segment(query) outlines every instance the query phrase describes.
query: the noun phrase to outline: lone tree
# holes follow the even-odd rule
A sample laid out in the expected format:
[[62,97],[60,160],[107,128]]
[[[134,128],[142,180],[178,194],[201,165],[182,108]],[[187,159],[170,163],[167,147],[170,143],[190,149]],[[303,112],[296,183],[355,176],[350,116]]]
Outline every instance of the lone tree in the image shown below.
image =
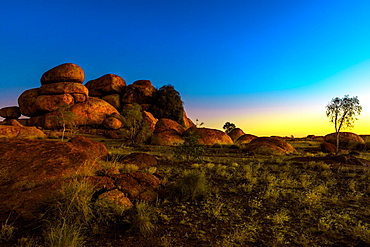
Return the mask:
[[223,127],[223,130],[224,128],[226,134],[229,134],[232,130],[236,128],[236,125],[234,123],[226,122]]
[[356,115],[360,115],[362,108],[358,99],[357,96],[350,98],[349,95],[346,95],[342,98],[337,98],[339,97],[334,98],[330,101],[326,107],[326,115],[335,126],[336,136],[336,143],[337,141],[336,150],[337,155],[339,151],[339,144],[340,130],[342,129],[354,127],[353,126],[354,121],[357,120]]

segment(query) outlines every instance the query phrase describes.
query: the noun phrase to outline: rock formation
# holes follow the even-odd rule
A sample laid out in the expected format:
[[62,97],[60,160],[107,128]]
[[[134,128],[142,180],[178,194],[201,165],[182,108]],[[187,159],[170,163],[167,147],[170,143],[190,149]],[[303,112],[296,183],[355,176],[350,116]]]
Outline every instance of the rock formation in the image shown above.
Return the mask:
[[0,117],[2,117],[6,119],[18,119],[21,115],[21,114],[20,110],[18,106],[12,106],[10,107],[5,107],[0,109]]
[[260,137],[252,140],[246,147],[243,151],[251,154],[272,155],[285,155],[293,153],[297,151],[289,144],[281,138],[277,137]]
[[14,138],[23,139],[21,138],[28,139],[42,139],[47,137],[45,133],[33,126],[32,127],[28,127],[24,126],[14,119],[10,119],[9,123],[11,124],[9,125],[0,125],[0,138],[4,137],[7,138]]
[[234,128],[233,130],[228,133],[228,134],[231,138],[233,141],[234,142],[240,137],[246,134],[239,128]]
[[251,142],[252,140],[257,138],[257,136],[249,134],[245,134],[241,136],[234,141],[237,144],[246,144]]
[[193,134],[198,135],[200,139],[199,142],[200,144],[211,145],[218,143],[219,144],[233,144],[233,142],[229,135],[228,135],[224,132],[220,130],[207,128],[197,128],[193,127],[193,128],[188,129],[185,134],[189,134],[189,133],[193,132]]

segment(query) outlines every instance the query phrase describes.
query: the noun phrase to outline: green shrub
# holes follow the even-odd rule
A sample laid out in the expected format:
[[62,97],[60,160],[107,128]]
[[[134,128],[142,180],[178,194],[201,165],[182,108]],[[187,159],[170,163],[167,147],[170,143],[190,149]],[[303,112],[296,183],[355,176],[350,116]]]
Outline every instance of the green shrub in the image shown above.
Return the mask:
[[190,130],[184,137],[184,143],[178,145],[176,151],[176,157],[185,160],[189,161],[194,160],[201,160],[201,156],[205,153],[205,148],[203,144],[198,143],[200,139],[199,135],[197,135],[195,130]]
[[135,204],[134,210],[133,208],[132,227],[133,231],[137,231],[144,236],[148,236],[148,235],[152,234],[155,229],[155,224],[154,226],[153,222],[155,219],[154,211],[152,207],[147,202],[143,201],[140,201]]
[[204,172],[199,170],[188,170],[184,172],[184,176],[177,180],[173,188],[173,196],[178,199],[185,201],[189,200],[193,201],[205,198],[209,193],[208,182],[206,176]]

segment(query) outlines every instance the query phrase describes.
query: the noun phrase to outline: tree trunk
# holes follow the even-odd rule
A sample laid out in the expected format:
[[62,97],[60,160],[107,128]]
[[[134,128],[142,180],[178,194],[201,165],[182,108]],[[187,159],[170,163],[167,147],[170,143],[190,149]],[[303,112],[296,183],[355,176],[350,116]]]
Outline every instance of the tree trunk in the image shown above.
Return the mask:
[[336,155],[338,155],[339,151],[339,146],[340,132],[337,132],[336,135]]

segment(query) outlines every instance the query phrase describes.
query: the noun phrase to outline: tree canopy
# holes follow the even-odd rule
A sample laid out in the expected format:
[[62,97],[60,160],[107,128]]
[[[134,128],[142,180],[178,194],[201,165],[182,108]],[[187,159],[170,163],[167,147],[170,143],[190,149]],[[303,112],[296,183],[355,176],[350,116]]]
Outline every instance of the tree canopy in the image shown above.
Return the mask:
[[223,130],[224,128],[226,134],[229,134],[232,130],[236,128],[236,125],[234,123],[226,122],[223,127]]
[[359,101],[357,96],[353,97],[349,97],[349,95],[346,95],[342,98],[337,98],[339,97],[334,98],[327,104],[326,109],[326,115],[335,126],[335,130],[337,134],[337,154],[339,150],[339,133],[341,129],[349,128],[353,127],[354,120],[357,120],[356,115],[360,115],[362,108]]
[[153,115],[157,118],[168,118],[177,122],[182,125],[184,125],[184,121],[183,117],[184,113],[183,103],[180,95],[178,91],[176,91],[172,85],[165,85],[160,88],[157,92],[155,96],[155,101],[151,111]]

